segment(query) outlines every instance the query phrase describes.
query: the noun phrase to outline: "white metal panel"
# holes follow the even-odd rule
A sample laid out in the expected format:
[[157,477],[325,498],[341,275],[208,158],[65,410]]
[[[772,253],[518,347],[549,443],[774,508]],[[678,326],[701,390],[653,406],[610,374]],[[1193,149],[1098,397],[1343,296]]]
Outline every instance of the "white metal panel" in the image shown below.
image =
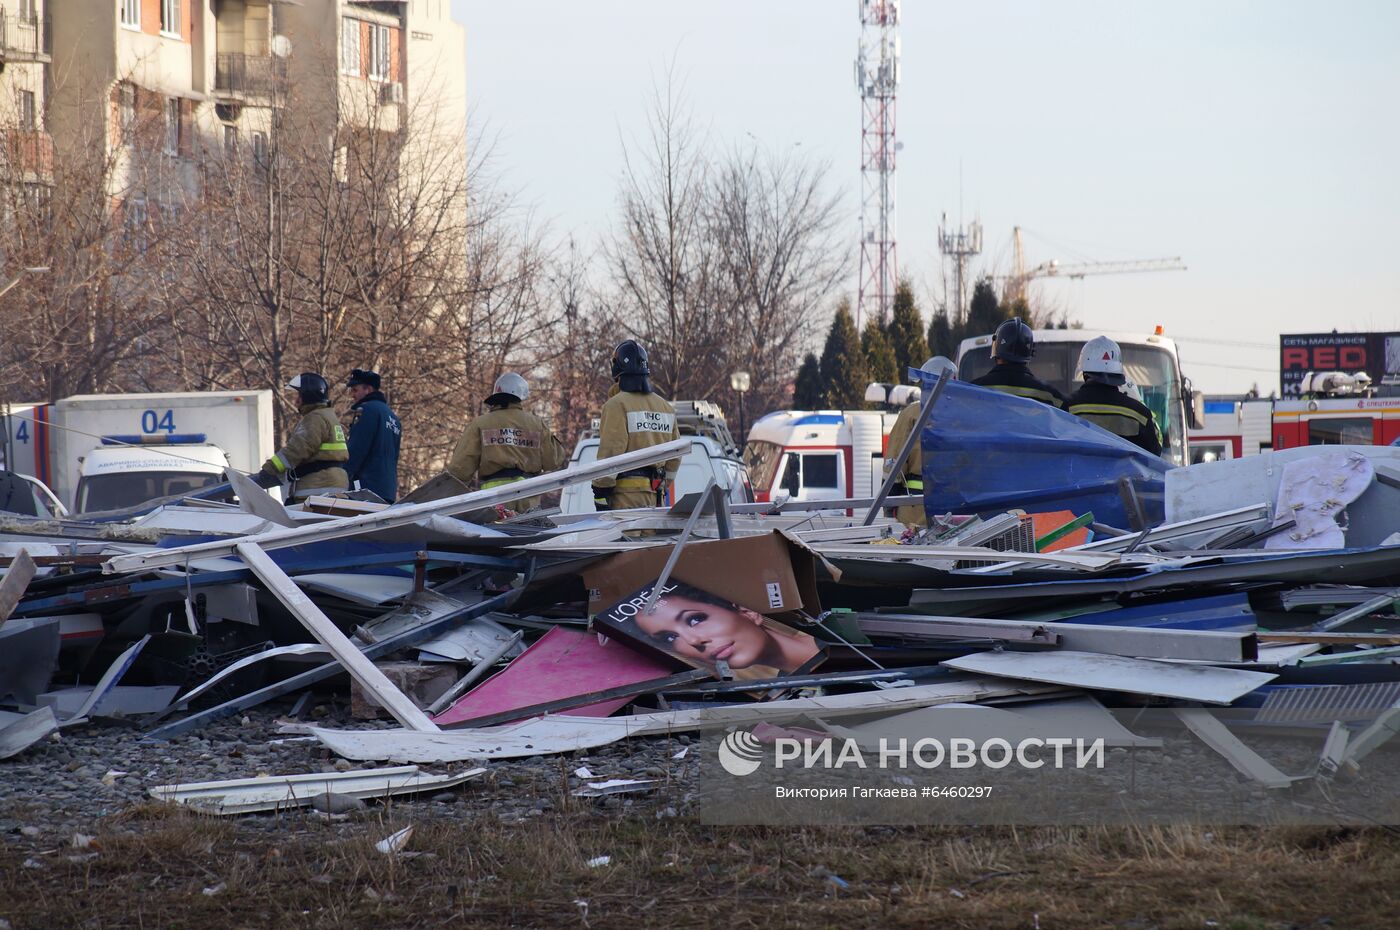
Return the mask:
[[1180,664],[1110,655],[1059,650],[1045,653],[1005,652],[982,652],[943,661],[942,666],[969,672],[1096,690],[1181,698],[1219,704],[1228,704],[1279,676],[1275,674],[1210,666]]
[[315,797],[328,793],[363,799],[381,798],[430,791],[445,790],[485,774],[486,768],[475,768],[458,774],[434,775],[420,772],[416,765],[366,771],[269,776],[255,778],[157,786],[149,789],[150,796],[158,800],[185,805],[214,815],[232,815],[293,808],[308,805]]

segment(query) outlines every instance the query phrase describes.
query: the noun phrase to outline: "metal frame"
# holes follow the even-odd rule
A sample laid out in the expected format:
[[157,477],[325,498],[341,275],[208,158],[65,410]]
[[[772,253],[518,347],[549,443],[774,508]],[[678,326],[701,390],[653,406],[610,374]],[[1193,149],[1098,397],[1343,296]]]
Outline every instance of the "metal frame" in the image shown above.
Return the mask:
[[693,446],[690,438],[678,440],[491,489],[418,504],[396,505],[381,511],[319,523],[306,527],[277,529],[232,539],[112,557],[102,568],[108,574],[148,571],[157,568],[175,566],[199,559],[233,556],[238,545],[255,545],[263,551],[357,535],[366,532],[411,524],[426,516],[446,515],[503,504],[521,497],[534,496],[574,484],[661,462],[684,455]]
[[[299,674],[158,728],[147,733],[149,738],[166,739],[193,731],[212,721],[224,718],[259,705],[269,700],[292,693],[344,672],[344,668],[337,662],[328,662]],[[423,642],[456,625],[494,611],[506,608],[520,596],[520,589],[514,589],[451,614],[432,620],[422,625],[365,647],[361,650],[367,658],[374,659]]]
[[438,728],[427,715],[387,678],[382,671],[354,645],[284,571],[257,545],[249,542],[236,545],[237,553],[259,578],[318,641],[328,648],[353,679],[403,726],[421,732],[437,732]]
[[857,613],[857,622],[864,633],[905,635],[914,638],[979,638],[1059,647],[1070,650],[1142,658],[1155,658],[1242,663],[1258,659],[1258,641],[1255,632],[1183,630],[1104,625],[935,616]]

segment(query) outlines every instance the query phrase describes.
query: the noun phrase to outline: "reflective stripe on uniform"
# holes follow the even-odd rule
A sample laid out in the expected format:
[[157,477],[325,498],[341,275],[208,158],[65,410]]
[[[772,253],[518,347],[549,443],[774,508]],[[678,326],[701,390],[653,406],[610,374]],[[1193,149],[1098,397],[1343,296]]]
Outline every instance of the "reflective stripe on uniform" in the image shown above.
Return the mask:
[[323,452],[327,452],[348,451],[348,446],[346,442],[330,442],[328,443],[323,443],[318,447],[318,451]]
[[652,483],[650,479],[642,478],[624,478],[617,479],[615,487],[620,490],[652,490]]
[[288,467],[287,463],[281,458],[280,453],[272,456],[271,461],[278,472],[285,472]]
[[906,478],[904,483],[907,490],[921,492],[925,489],[924,488],[922,479]]
[[512,477],[488,479],[481,484],[480,489],[487,490],[513,483],[525,480],[525,476],[514,476]]
[[1108,404],[1093,404],[1079,403],[1071,406],[1067,412],[1079,416],[1096,415],[1126,417],[1136,421],[1139,426],[1148,426],[1148,418],[1142,414],[1130,408]]
[[1039,389],[1008,385],[984,385],[990,388],[1014,395],[1043,402],[1059,408],[1061,403],[1053,394]]

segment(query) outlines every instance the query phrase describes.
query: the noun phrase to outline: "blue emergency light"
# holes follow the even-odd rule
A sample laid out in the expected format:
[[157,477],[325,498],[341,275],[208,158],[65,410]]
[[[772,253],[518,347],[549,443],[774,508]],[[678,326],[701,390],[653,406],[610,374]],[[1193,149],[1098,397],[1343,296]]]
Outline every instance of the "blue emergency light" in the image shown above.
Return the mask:
[[103,445],[163,445],[186,444],[204,444],[207,440],[206,434],[200,433],[151,435],[130,434],[122,435],[108,435],[100,437]]

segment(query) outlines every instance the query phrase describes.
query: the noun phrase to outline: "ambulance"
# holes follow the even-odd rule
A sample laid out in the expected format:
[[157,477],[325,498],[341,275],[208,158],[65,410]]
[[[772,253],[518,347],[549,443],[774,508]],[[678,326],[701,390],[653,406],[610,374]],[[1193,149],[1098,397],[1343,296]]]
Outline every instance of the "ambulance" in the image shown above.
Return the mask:
[[756,421],[748,433],[744,456],[757,501],[766,502],[782,499],[800,501],[875,497],[881,487],[887,439],[899,411],[833,410],[803,411],[784,410],[770,413]]

